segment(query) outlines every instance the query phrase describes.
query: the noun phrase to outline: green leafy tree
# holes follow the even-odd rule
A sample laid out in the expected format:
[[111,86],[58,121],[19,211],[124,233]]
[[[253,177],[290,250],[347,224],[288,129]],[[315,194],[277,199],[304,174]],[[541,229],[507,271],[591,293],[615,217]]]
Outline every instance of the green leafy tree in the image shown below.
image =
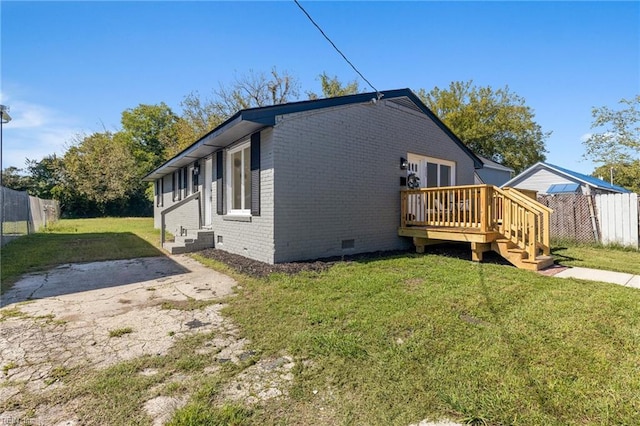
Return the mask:
[[359,85],[357,80],[350,82],[345,85],[340,82],[337,76],[330,77],[325,71],[319,76],[322,92],[322,97],[313,92],[306,92],[310,100],[320,99],[320,97],[327,98],[356,94],[360,92]]
[[418,90],[418,95],[435,114],[475,153],[512,168],[518,173],[539,161],[545,161],[545,142],[551,132],[543,132],[540,125],[534,121],[534,111],[525,102],[523,98],[511,92],[508,87],[495,90],[489,86],[485,87],[474,86],[472,81],[451,83],[448,89],[435,88],[428,92],[423,89]]
[[2,172],[2,184],[4,187],[12,189],[18,191],[27,191],[31,185],[31,181],[30,177],[24,174],[24,170],[13,166],[5,168]]
[[592,174],[592,176],[599,178],[630,190],[636,193],[640,193],[640,160],[636,160],[631,162],[610,164],[606,164],[596,168]]
[[117,137],[130,145],[131,152],[137,163],[139,176],[142,177],[165,161],[167,148],[173,144],[176,137],[176,125],[179,119],[164,102],[157,105],[151,105],[141,104],[134,108],[125,110],[121,116],[122,130]]
[[[623,108],[616,110],[606,107],[592,108],[592,114],[593,120],[591,128],[600,130],[593,133],[583,142],[586,149],[585,158],[591,160],[597,164],[602,164],[604,168],[618,168],[626,171],[619,173],[623,176],[633,176],[640,173],[633,170],[640,165],[640,94],[631,99],[622,99],[619,103]],[[594,174],[602,170],[598,168]]]
[[44,157],[41,161],[27,159],[27,169],[31,180],[31,184],[29,190],[30,194],[43,199],[52,199],[57,197],[63,190],[65,184],[64,177],[64,164],[62,158],[54,154]]
[[107,213],[109,204],[124,206],[138,187],[139,178],[136,163],[127,145],[110,132],[96,133],[84,137],[67,151],[64,157],[65,171],[68,195],[77,195],[93,203],[101,214]]

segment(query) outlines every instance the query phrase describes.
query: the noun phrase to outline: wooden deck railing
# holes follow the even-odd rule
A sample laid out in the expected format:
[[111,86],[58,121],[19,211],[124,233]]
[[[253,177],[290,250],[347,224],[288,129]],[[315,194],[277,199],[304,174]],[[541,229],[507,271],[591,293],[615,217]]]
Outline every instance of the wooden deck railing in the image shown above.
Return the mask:
[[549,214],[551,210],[514,189],[501,189],[491,185],[468,185],[460,186],[401,190],[401,227],[425,227],[470,228],[482,232],[497,232],[527,252],[531,259],[535,259],[539,250],[546,255],[550,253],[549,240]]
[[518,238],[517,236],[526,220],[528,225],[532,227],[532,231],[533,236],[527,240],[527,244],[534,244],[530,241],[535,241],[535,250],[540,249],[544,255],[550,255],[550,249],[549,233],[550,225],[550,214],[552,210],[517,190],[513,188],[495,188],[496,197],[502,198],[503,202],[510,204],[503,209],[505,215],[501,225],[501,233],[506,237],[513,240]]

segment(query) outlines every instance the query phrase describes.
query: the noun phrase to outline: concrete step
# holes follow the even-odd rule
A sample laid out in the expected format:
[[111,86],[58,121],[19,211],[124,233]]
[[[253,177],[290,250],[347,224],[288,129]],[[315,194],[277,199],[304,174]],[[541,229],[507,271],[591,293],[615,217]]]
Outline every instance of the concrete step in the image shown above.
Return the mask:
[[535,260],[524,259],[522,263],[535,265],[536,269],[534,270],[539,270],[544,269],[554,264],[554,259],[552,256],[548,256],[540,255],[542,256],[537,256]]
[[187,252],[185,245],[179,243],[171,242],[165,242],[163,246],[163,248],[171,254],[182,254]]
[[193,229],[191,230],[186,230],[186,235],[176,236],[174,242],[168,242],[164,244],[165,250],[172,254],[180,254],[198,251],[214,247],[214,231],[210,230],[203,230]]

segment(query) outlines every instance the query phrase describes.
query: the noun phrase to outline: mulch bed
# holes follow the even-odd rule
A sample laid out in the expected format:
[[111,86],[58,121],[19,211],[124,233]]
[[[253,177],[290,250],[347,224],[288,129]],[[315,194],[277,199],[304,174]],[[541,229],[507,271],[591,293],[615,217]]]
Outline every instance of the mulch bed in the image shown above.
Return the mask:
[[267,276],[272,273],[281,273],[293,275],[304,271],[319,272],[326,270],[340,262],[367,261],[403,255],[414,252],[411,250],[383,251],[377,252],[340,256],[307,261],[280,263],[272,265],[220,250],[212,249],[207,249],[198,253],[202,256],[208,258],[224,263],[236,271],[249,276],[261,278]]
[[[407,255],[415,253],[413,249],[407,250],[382,251],[333,257],[307,261],[280,263],[273,265],[251,259],[238,255],[215,249],[207,249],[198,253],[203,256],[223,263],[240,273],[259,278],[265,277],[272,273],[282,273],[292,275],[305,271],[316,272],[325,271],[340,262],[363,262]],[[443,244],[441,245],[427,247],[425,253],[457,258],[471,261],[471,251],[467,244]],[[497,254],[486,253],[484,263],[509,264]]]

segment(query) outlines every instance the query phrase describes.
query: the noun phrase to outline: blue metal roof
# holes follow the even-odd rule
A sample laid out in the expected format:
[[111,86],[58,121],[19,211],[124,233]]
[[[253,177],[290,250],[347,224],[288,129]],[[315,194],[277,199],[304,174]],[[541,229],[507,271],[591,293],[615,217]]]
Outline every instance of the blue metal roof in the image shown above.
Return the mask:
[[601,189],[623,193],[630,193],[631,191],[619,186],[612,184],[601,179],[586,175],[567,169],[548,163],[542,163],[549,167],[561,172],[574,178],[585,182],[594,187]]
[[574,183],[569,184],[553,184],[547,189],[546,193],[548,194],[571,193],[575,193],[579,192],[580,184]]

